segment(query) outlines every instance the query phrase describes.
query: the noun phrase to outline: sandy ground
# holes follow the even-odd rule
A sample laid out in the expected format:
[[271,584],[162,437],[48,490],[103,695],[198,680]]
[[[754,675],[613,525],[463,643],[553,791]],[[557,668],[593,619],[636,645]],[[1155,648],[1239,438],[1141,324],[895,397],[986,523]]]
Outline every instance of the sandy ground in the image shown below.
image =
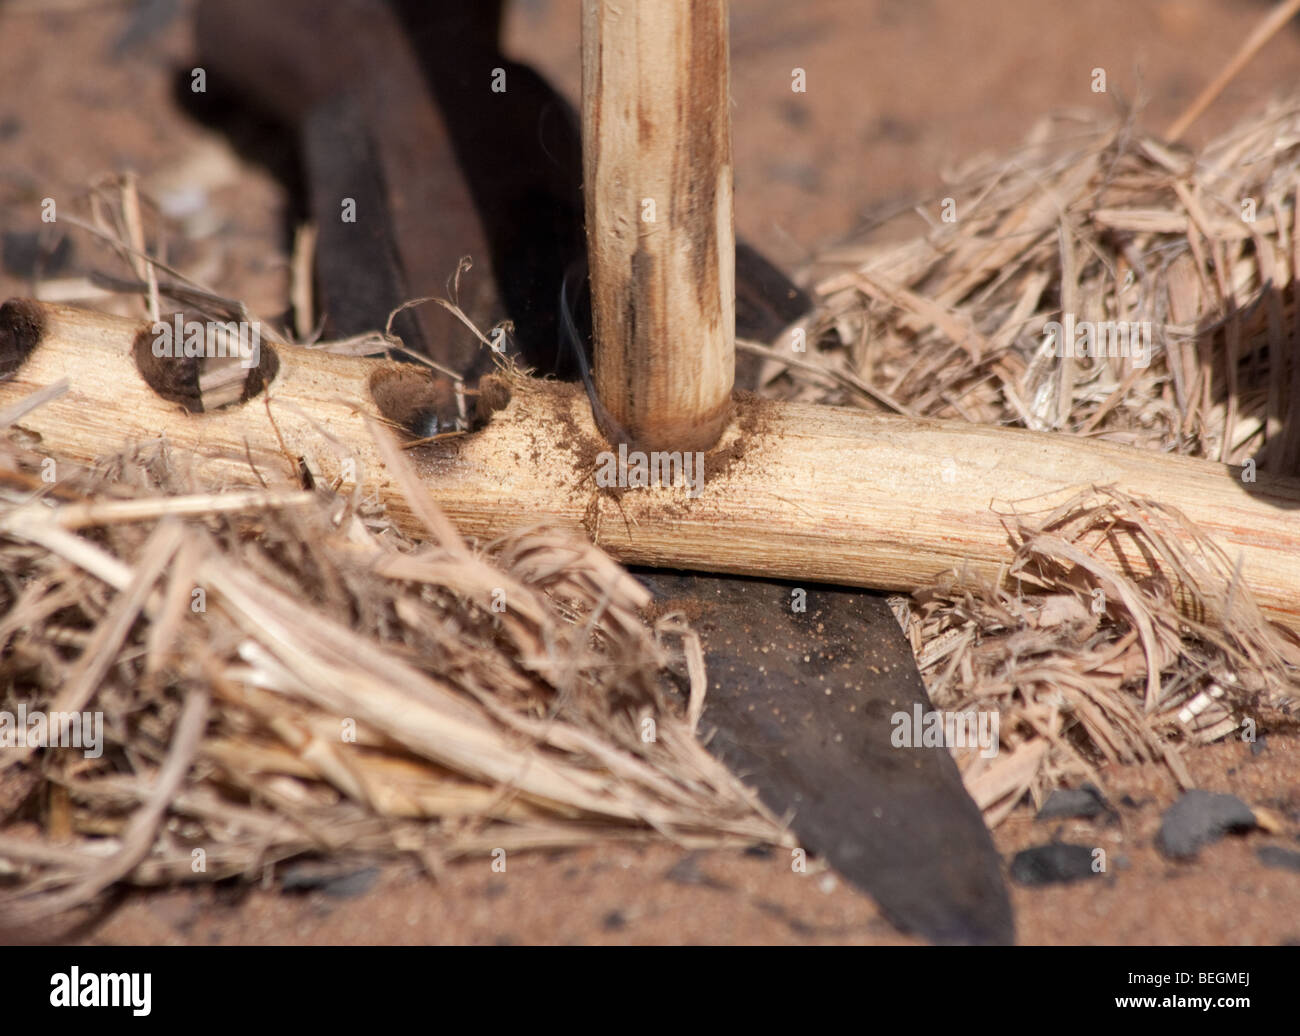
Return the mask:
[[[1250,0],[1094,0],[1087,4],[1034,0],[735,0],[733,15],[737,216],[739,232],[789,270],[882,212],[941,191],[945,174],[978,152],[1009,150],[1046,111],[1108,109],[1123,99],[1140,101],[1147,126],[1166,126],[1246,35],[1265,6]],[[796,875],[781,852],[688,854],[662,845],[512,857],[506,874],[494,874],[486,860],[452,865],[436,884],[401,864],[380,868],[368,891],[341,896],[314,891],[289,896],[249,885],[126,895],[101,917],[72,931],[44,935],[95,943],[376,943],[903,942],[869,902],[827,872]],[[71,198],[98,175],[134,168],[154,193],[180,192],[199,169],[216,223],[173,260],[190,265],[209,284],[271,318],[286,310],[287,191],[273,170],[252,159],[268,142],[236,154],[222,134],[198,124],[177,104],[177,84],[192,64],[188,23],[183,18],[140,46],[114,54],[129,13],[123,3],[12,2],[0,6],[0,231],[36,230],[43,197]],[[1098,879],[1046,889],[1012,888],[1022,942],[1032,943],[1300,943],[1300,873],[1263,866],[1255,852],[1265,844],[1300,848],[1300,740],[1274,736],[1261,754],[1238,742],[1197,750],[1188,763],[1203,788],[1234,793],[1283,817],[1284,830],[1228,838],[1187,864],[1166,862],[1151,845],[1161,812],[1176,796],[1171,780],[1156,767],[1108,767],[1100,771],[1107,790],[1122,805],[1119,823],[1037,822],[1026,805],[994,832],[1002,856],[1055,838],[1106,849],[1109,871]],[[578,0],[519,0],[510,14],[509,47],[576,98]],[[1300,62],[1300,33],[1293,28],[1275,39],[1189,136],[1194,141],[1223,128],[1273,94],[1293,89]],[[29,290],[23,279],[0,272],[0,298]],[[1107,94],[1089,89],[1095,67],[1107,70]],[[796,67],[807,72],[807,94],[789,89]]]
[[[248,885],[127,895],[97,924],[69,934],[90,944],[541,944],[898,944],[910,942],[882,919],[871,901],[825,870],[794,873],[786,850],[688,853],[667,845],[515,855],[498,874],[487,860],[453,864],[435,885],[410,867],[391,865],[355,880],[374,884],[359,896],[315,890],[289,895]],[[1186,863],[1165,860],[1152,845],[1162,812],[1177,796],[1172,780],[1156,766],[1102,768],[1101,779],[1119,807],[1117,821],[1036,821],[1028,808],[1015,814],[995,832],[995,844],[1006,862],[1021,849],[1057,840],[1105,850],[1108,870],[1094,879],[1044,888],[1010,887],[1022,944],[1149,944],[1300,945],[1300,873],[1264,866],[1256,852],[1265,845],[1300,850],[1300,739],[1274,738],[1260,755],[1241,742],[1207,747],[1190,757],[1191,771],[1201,786],[1268,808],[1285,819],[1285,832],[1229,836]]]

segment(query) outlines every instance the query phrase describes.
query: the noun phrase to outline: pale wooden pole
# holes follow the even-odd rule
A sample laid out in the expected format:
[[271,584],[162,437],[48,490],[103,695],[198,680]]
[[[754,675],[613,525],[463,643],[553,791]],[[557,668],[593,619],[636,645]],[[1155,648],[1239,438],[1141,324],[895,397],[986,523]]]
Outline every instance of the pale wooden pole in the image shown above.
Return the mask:
[[715,444],[729,418],[734,377],[735,294],[727,0],[584,0],[582,95],[585,203],[594,325],[597,413],[607,437],[649,450],[707,450]]
[[[1058,434],[930,420],[919,421],[849,409],[753,399],[737,405],[737,417],[690,486],[604,491],[592,466],[602,448],[584,395],[578,387],[551,382],[486,380],[483,398],[496,408],[482,431],[408,452],[431,497],[465,535],[486,543],[541,518],[588,534],[623,562],[907,591],[949,568],[995,581],[1011,557],[1004,512],[1050,510],[1088,486],[1108,486],[1178,509],[1218,543],[1267,616],[1300,633],[1300,480],[1259,472],[1251,483],[1231,466]],[[414,535],[428,536],[374,442],[368,421],[379,418],[406,424],[437,399],[438,383],[413,366],[279,346],[270,386],[244,404],[195,415],[160,397],[141,374],[139,336],[148,325],[68,307],[13,300],[0,312],[0,431],[16,432],[53,456],[89,462],[118,453],[126,442],[164,438],[198,483],[255,486],[259,480],[297,488],[304,465],[321,485],[380,499],[393,519]],[[1095,558],[1114,569],[1140,575],[1152,570],[1141,544],[1117,531],[1093,545]],[[50,390],[65,378],[69,388],[60,396]]]

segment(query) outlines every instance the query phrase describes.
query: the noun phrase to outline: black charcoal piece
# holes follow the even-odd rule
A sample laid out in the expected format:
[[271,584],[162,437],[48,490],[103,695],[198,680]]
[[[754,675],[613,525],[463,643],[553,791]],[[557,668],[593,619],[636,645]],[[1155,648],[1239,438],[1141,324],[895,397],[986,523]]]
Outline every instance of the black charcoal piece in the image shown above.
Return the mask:
[[1094,869],[1094,847],[1065,843],[1052,843],[1020,851],[1014,858],[1010,868],[1011,878],[1022,886],[1035,887],[1072,882],[1100,876],[1100,871]]
[[1194,856],[1201,847],[1216,841],[1228,832],[1249,829],[1257,825],[1255,817],[1249,806],[1234,796],[1195,789],[1187,792],[1164,813],[1156,841],[1157,848],[1166,856],[1173,859],[1188,859]]

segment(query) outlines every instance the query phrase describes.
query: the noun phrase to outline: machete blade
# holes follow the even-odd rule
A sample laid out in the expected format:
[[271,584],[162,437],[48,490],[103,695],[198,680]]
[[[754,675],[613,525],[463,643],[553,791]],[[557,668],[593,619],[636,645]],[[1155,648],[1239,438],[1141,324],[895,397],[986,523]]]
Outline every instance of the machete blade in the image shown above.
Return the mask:
[[937,943],[1004,944],[1014,942],[1014,923],[999,859],[979,809],[966,792],[954,760],[946,748],[900,748],[891,744],[894,714],[932,709],[910,648],[884,598],[864,592],[820,586],[806,587],[806,611],[792,609],[794,584],[761,580],[639,571],[637,576],[655,593],[659,609],[683,609],[703,640],[709,684],[701,730],[714,754],[757,791],[763,803],[779,815],[792,814],[791,828],[805,847],[823,855],[840,874],[873,897],[891,923]]

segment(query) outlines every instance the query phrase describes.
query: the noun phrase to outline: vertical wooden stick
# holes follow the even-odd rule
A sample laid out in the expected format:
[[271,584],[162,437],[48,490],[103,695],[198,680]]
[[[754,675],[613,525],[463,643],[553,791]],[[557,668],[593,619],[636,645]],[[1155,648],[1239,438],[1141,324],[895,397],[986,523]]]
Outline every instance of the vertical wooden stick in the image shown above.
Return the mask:
[[585,199],[595,338],[595,388],[606,415],[606,434],[650,450],[706,450],[715,444],[729,417],[734,371],[734,261],[727,0],[583,0],[583,118]]

